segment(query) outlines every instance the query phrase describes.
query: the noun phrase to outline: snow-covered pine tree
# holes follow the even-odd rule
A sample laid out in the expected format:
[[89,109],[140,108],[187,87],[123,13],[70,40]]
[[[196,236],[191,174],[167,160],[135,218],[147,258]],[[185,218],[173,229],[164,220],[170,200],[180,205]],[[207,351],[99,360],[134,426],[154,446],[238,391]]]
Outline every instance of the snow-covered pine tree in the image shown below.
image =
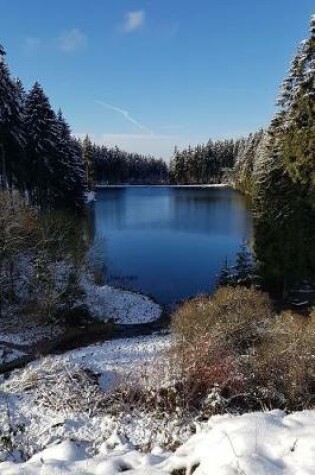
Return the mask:
[[85,167],[86,179],[87,187],[88,191],[89,191],[93,190],[94,186],[94,176],[93,155],[93,148],[92,143],[88,135],[86,135],[82,143],[82,151],[84,167]]
[[281,145],[284,159],[287,170],[293,181],[308,184],[315,181],[315,160],[314,156],[315,152],[315,15],[311,17],[310,30],[310,35],[308,39],[302,42],[291,64],[288,76],[284,81],[278,101],[283,120],[283,140]]
[[56,195],[56,206],[70,208],[80,210],[83,208],[85,187],[85,176],[81,148],[77,141],[72,138],[70,128],[63,116],[60,109],[57,115],[58,137],[58,168],[55,169]]
[[278,102],[279,110],[272,122],[268,131],[269,135],[266,144],[266,156],[261,163],[254,194],[255,226],[255,248],[262,272],[270,287],[285,294],[293,283],[315,272],[315,88],[315,16],[311,20],[310,38],[301,44],[291,64],[288,77],[284,80]]
[[26,187],[29,193],[31,201],[42,208],[53,208],[56,196],[56,177],[58,174],[59,159],[58,152],[58,128],[56,116],[50,105],[49,101],[42,88],[37,81],[27,95],[25,106],[25,129],[27,141],[26,146]]
[[14,180],[14,174],[19,168],[19,163],[21,159],[24,142],[22,114],[22,105],[20,101],[18,86],[11,77],[9,69],[4,59],[5,53],[4,49],[0,44],[0,164],[1,186],[3,188],[9,187],[11,190]]
[[245,193],[252,194],[252,188],[254,184],[253,173],[255,168],[256,156],[259,145],[264,135],[264,131],[262,129],[257,132],[249,135],[249,137],[241,142],[238,149],[237,154],[235,161],[234,172],[234,179],[236,187]]

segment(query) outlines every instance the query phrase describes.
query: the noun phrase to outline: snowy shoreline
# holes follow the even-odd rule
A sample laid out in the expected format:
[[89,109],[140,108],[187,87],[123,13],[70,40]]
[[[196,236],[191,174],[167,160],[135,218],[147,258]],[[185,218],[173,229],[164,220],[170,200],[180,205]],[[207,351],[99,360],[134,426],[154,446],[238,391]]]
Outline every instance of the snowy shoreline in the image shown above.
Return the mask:
[[[85,277],[82,281],[82,287],[86,293],[82,303],[86,305],[93,320],[97,323],[111,323],[118,326],[135,327],[141,325],[150,327],[151,324],[159,321],[163,314],[163,308],[149,297],[142,294],[112,287],[107,285],[101,286],[96,285],[89,279]],[[23,319],[15,319],[12,316],[8,324],[4,318],[0,323],[0,368],[12,363],[12,369],[15,362],[22,362],[26,357],[26,363],[29,356],[33,353],[37,346],[54,341],[62,340],[65,335],[66,329],[61,325],[54,325],[37,322],[29,322]]]
[[228,183],[220,183],[218,184],[189,184],[185,185],[181,184],[182,185],[160,184],[138,184],[140,185],[134,184],[116,184],[108,185],[102,184],[94,186],[96,190],[100,189],[115,188],[232,188],[232,185]]
[[124,325],[143,324],[151,323],[159,320],[162,315],[163,311],[162,307],[151,298],[143,294],[134,291],[126,290],[107,285],[99,286],[85,278],[82,283],[86,296],[84,301],[87,305],[92,317],[99,321],[105,322],[112,321],[115,323]]

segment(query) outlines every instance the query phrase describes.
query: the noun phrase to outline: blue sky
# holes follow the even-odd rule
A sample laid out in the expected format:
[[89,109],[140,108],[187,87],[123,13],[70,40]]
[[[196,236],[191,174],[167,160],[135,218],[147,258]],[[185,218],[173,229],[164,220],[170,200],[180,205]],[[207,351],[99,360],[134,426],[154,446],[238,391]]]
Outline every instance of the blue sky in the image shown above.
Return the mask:
[[82,135],[88,133],[96,142],[119,146],[127,150],[153,154],[168,159],[175,145],[182,146],[204,142],[211,138],[235,137],[247,133],[267,124],[275,109],[274,104],[278,88],[298,43],[307,36],[310,15],[315,11],[314,0],[62,0],[0,0],[0,39],[7,51],[7,59],[13,73],[21,78],[28,88],[36,79],[41,82],[56,109],[61,107],[74,133]]

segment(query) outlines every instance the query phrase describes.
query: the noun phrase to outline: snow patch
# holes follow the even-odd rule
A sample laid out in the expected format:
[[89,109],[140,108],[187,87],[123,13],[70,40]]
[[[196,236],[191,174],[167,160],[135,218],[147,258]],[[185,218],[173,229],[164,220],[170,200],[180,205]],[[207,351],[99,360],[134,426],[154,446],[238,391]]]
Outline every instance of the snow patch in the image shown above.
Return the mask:
[[95,202],[96,200],[96,193],[93,191],[88,191],[87,193],[86,191],[85,198],[85,202],[88,204],[92,202]]
[[94,284],[86,278],[82,283],[84,289],[86,294],[85,301],[92,316],[102,321],[106,321],[111,320],[119,324],[140,324],[151,323],[159,319],[162,314],[162,310],[161,306],[154,302],[147,296],[133,292],[114,288],[108,285],[98,286]]

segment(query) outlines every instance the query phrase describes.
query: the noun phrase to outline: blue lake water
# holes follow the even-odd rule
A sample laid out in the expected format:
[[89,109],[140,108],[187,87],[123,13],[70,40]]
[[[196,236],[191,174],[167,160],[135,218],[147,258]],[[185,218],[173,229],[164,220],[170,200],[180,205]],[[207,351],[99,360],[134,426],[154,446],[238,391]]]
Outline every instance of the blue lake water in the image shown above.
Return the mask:
[[227,188],[125,187],[98,190],[92,213],[92,222],[97,264],[107,283],[143,292],[152,296],[160,303],[172,304],[182,299],[213,290],[218,275],[226,259],[232,264],[243,240],[250,241],[252,234],[252,221],[250,209],[246,198],[236,191]]

